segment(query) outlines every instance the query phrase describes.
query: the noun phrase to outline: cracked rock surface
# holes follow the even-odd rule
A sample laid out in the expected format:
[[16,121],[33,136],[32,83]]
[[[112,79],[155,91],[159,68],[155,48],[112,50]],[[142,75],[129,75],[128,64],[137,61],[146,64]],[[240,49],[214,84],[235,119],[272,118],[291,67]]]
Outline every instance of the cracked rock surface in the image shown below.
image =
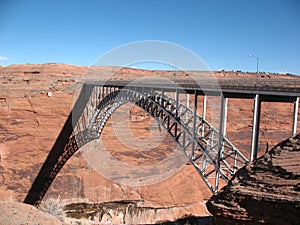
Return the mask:
[[[129,68],[103,67],[87,67],[52,63],[42,64],[13,65],[5,67],[0,67],[0,200],[12,199],[19,202],[23,201],[60,132],[71,110],[77,95],[80,90],[78,84],[88,78],[93,71],[104,81],[111,75],[110,79],[131,80],[153,77],[164,77],[172,81],[174,77],[174,71],[151,71]],[[46,195],[59,195],[69,203],[84,202],[93,202],[98,203],[118,201],[139,201],[142,207],[150,207],[161,212],[163,208],[170,211],[162,213],[165,220],[173,220],[185,216],[210,216],[205,207],[205,201],[212,195],[192,165],[186,164],[174,175],[157,183],[150,185],[133,186],[120,184],[108,179],[90,168],[80,150],[70,158],[59,173],[48,191]],[[164,141],[151,151],[139,148],[139,144],[144,143],[150,136],[158,138],[162,135],[156,123],[140,109],[133,107],[126,119],[128,125],[132,134],[138,141],[133,142],[137,150],[127,147],[117,139],[112,125],[113,117],[118,124],[120,118],[127,109],[119,108],[113,115],[106,125],[101,136],[101,141],[111,155],[119,161],[138,169],[144,166],[154,165],[165,160],[174,150],[175,142],[166,135]],[[260,132],[259,155],[265,152],[267,142],[270,149],[278,140],[287,138],[291,132],[293,103],[274,103],[262,102],[261,128]],[[227,138],[248,157],[251,142],[253,99],[229,99],[228,104]],[[242,73],[231,71],[217,71],[212,74],[218,80],[234,79],[243,83],[256,77],[252,73]],[[299,78],[295,76],[272,74],[268,75],[260,74],[260,80],[276,82],[278,78],[292,81]],[[190,74],[206,79],[207,73],[198,73],[191,71],[176,71],[176,79],[187,79]],[[206,115],[209,121],[213,121],[213,111],[219,112],[213,104],[213,97],[209,99]],[[199,96],[198,100],[199,104],[198,113],[202,114],[202,107],[203,97]],[[186,95],[180,95],[180,101],[186,102]],[[117,172],[125,171],[124,167],[117,167]],[[192,106],[193,96],[188,103]],[[216,120],[215,127],[220,123]],[[300,127],[300,119],[297,126]]]
[[216,224],[270,224],[274,225],[295,224],[299,224],[300,206],[300,134],[297,135],[282,142],[277,145],[270,151],[249,165],[242,168],[231,181],[228,186],[224,187],[220,193],[212,197],[207,203],[207,208],[216,218]]

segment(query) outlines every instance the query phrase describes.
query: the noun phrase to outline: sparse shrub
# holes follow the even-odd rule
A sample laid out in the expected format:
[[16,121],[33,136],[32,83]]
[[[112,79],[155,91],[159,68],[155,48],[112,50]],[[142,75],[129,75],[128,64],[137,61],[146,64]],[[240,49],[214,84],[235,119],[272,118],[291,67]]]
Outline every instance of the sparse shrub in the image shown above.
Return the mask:
[[65,217],[65,214],[64,209],[66,205],[66,202],[62,200],[61,200],[60,196],[56,197],[50,197],[44,198],[41,202],[38,207],[38,209],[44,212],[46,212],[54,216],[63,222]]

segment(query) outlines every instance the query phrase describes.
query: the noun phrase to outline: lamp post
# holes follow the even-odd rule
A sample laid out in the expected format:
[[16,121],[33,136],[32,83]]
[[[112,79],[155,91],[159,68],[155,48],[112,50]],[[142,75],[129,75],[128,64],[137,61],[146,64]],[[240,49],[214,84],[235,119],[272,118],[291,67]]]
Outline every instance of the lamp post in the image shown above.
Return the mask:
[[252,54],[247,55],[250,57],[254,57],[255,58],[257,63],[256,64],[256,70],[257,68],[256,73],[256,84],[258,84],[258,75],[259,69],[258,71],[259,63],[259,58],[256,56]]

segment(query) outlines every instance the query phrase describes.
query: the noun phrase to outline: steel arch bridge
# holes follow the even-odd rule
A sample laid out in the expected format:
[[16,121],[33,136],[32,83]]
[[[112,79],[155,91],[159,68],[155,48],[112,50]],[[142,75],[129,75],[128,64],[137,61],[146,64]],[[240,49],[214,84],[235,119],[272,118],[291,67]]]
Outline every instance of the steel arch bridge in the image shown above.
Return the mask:
[[[133,104],[141,108],[156,120],[158,124],[165,129],[178,145],[188,158],[191,163],[202,178],[212,193],[216,193],[219,189],[219,185],[220,179],[228,182],[236,172],[240,168],[250,161],[226,138],[223,132],[224,126],[226,127],[226,123],[221,118],[219,129],[217,129],[202,116],[198,115],[197,108],[197,96],[209,94],[214,95],[219,94],[221,98],[220,118],[226,117],[226,97],[232,97],[227,93],[225,94],[214,88],[208,90],[204,93],[199,87],[188,90],[188,94],[195,95],[193,109],[179,101],[179,94],[186,94],[187,89],[178,89],[177,85],[170,89],[170,87],[156,83],[147,86],[139,85],[135,85],[131,86],[121,82],[113,82],[104,84],[83,84],[81,92],[58,138],[41,169],[28,194],[24,202],[31,204],[37,204],[44,196],[56,176],[71,156],[83,146],[91,141],[99,138],[106,123],[114,111],[124,104],[129,103]],[[295,97],[288,96],[286,101],[295,101]],[[245,97],[253,98],[254,93],[250,94],[246,93]],[[168,92],[173,92],[175,96],[174,98],[166,94]],[[272,95],[261,95],[262,99],[267,97]]]

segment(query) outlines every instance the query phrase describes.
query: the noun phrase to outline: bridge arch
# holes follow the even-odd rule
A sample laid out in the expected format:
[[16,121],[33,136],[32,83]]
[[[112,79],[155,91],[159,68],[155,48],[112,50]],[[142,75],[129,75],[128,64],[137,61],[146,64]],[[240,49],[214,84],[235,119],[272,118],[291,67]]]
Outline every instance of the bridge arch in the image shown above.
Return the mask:
[[[247,163],[247,159],[224,137],[222,141],[224,150],[227,145],[229,152],[223,151],[221,158],[218,158],[218,146],[212,142],[213,135],[218,135],[218,131],[204,119],[198,115],[195,119],[189,114],[193,111],[183,104],[168,96],[157,92],[146,92],[138,91],[131,89],[123,88],[112,91],[105,96],[96,107],[90,120],[88,121],[83,120],[85,124],[76,130],[76,125],[72,127],[72,115],[69,116],[64,128],[68,129],[69,135],[62,131],[60,137],[63,133],[62,142],[52,149],[39,174],[32,186],[25,200],[26,203],[35,204],[43,198],[54,179],[64,165],[72,156],[77,151],[86,144],[100,137],[102,131],[106,123],[114,111],[124,104],[131,103],[136,105],[145,111],[157,121],[173,138],[195,168],[209,188],[214,194],[218,189],[219,176],[227,182],[234,173],[238,167],[238,162],[242,162],[241,166]],[[190,124],[193,120],[199,123],[192,126],[197,128],[197,133],[193,132]]]

